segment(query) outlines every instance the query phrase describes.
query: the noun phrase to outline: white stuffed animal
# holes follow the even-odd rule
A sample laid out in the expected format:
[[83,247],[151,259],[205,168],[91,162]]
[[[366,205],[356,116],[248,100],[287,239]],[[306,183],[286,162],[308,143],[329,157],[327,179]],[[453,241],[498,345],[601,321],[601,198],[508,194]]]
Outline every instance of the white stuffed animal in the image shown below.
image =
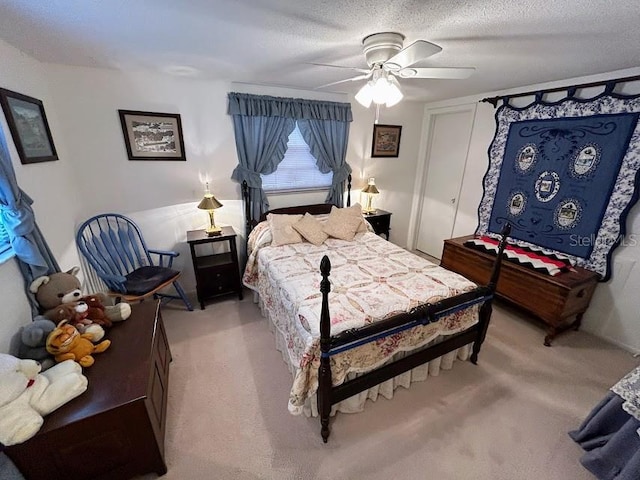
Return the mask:
[[10,355],[0,353],[0,442],[6,446],[22,443],[36,434],[43,423],[43,416],[48,414],[82,393],[87,389],[88,379],[83,375],[80,365],[72,360],[68,360],[57,364],[44,372],[40,373],[40,365],[35,360],[22,360]]

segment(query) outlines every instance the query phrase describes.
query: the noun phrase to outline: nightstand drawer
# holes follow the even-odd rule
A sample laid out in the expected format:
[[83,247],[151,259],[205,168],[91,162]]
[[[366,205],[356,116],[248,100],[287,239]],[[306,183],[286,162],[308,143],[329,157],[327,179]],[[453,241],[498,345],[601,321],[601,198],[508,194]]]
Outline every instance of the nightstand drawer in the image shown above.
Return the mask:
[[375,217],[367,219],[377,233],[381,233],[386,231],[389,229],[390,219],[388,215],[383,217]]
[[377,235],[384,234],[388,241],[389,237],[390,225],[390,221],[391,213],[383,210],[378,209],[375,213],[369,214],[365,214],[364,217],[372,226]]
[[202,271],[198,280],[199,286],[201,285],[203,292],[206,296],[210,295],[214,295],[236,291],[237,279],[238,274],[236,270],[237,266],[234,264],[226,266],[218,267],[214,269],[206,270]]

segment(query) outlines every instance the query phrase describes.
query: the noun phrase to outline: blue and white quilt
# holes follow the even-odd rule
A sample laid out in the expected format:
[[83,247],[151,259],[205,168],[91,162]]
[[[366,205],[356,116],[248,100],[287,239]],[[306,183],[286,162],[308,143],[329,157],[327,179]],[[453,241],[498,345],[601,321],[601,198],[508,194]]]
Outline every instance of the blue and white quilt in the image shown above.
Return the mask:
[[520,246],[536,245],[566,255],[577,265],[598,272],[604,280],[610,277],[610,256],[613,248],[624,241],[626,214],[638,198],[636,178],[640,169],[640,97],[603,94],[590,100],[570,98],[554,103],[538,100],[527,107],[517,108],[505,103],[496,112],[497,131],[489,150],[490,164],[484,179],[484,194],[479,209],[479,224],[476,235],[498,234],[506,222],[512,225],[511,237]]

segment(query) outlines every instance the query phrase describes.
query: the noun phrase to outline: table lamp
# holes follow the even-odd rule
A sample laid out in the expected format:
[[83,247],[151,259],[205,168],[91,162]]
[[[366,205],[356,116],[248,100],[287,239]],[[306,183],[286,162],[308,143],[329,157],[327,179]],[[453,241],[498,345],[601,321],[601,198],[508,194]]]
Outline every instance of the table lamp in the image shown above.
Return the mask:
[[361,191],[367,195],[366,208],[363,210],[365,214],[371,214],[376,212],[376,208],[372,208],[372,202],[373,196],[379,193],[378,189],[376,187],[375,182],[375,178],[371,177],[368,181],[368,185]]
[[199,204],[197,208],[208,211],[210,222],[210,226],[204,231],[208,236],[212,236],[221,235],[221,227],[216,227],[214,219],[214,210],[218,208],[223,206],[209,191],[208,183],[206,183],[205,193],[204,197]]

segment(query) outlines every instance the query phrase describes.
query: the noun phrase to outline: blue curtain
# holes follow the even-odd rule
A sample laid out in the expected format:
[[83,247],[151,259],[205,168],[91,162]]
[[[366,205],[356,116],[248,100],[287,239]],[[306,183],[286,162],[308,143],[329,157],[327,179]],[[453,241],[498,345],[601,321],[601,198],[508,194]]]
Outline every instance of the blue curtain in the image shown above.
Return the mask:
[[286,153],[288,137],[295,127],[295,120],[290,118],[234,115],[233,120],[239,164],[234,170],[231,178],[241,184],[246,181],[250,190],[250,210],[252,219],[258,221],[262,212],[268,210],[268,200],[262,186],[262,179],[260,174],[269,174],[274,172]]
[[[334,172],[332,190],[327,198],[342,206],[342,196],[339,192],[344,192],[344,181],[352,169],[344,162],[348,137],[348,123],[352,121],[351,105],[347,103],[328,102],[300,99],[253,95],[232,92],[228,94],[229,102],[228,113],[233,116],[233,122],[239,163],[231,177],[239,183],[246,181],[250,189],[251,203],[250,208],[251,220],[258,221],[261,213],[268,210],[269,204],[263,189],[260,175],[273,173],[284,157],[287,141],[297,121],[305,139],[309,144],[312,153],[318,161],[318,166],[323,173]],[[312,120],[322,126],[306,127],[314,130],[323,131],[322,135],[318,134],[308,135],[314,139],[309,142],[302,129],[305,120]]]
[[298,126],[303,137],[309,146],[312,154],[317,159],[317,165],[322,173],[333,172],[332,185],[325,202],[334,204],[340,207],[343,206],[344,199],[345,181],[352,170],[345,160],[346,156],[349,130],[349,121],[302,119],[298,121]]
[[26,291],[31,303],[32,309],[37,314],[37,303],[28,288],[34,278],[61,270],[36,223],[32,206],[33,200],[19,188],[4,136],[0,130],[0,216],[8,236],[11,247],[19,261],[20,268],[25,280]]

